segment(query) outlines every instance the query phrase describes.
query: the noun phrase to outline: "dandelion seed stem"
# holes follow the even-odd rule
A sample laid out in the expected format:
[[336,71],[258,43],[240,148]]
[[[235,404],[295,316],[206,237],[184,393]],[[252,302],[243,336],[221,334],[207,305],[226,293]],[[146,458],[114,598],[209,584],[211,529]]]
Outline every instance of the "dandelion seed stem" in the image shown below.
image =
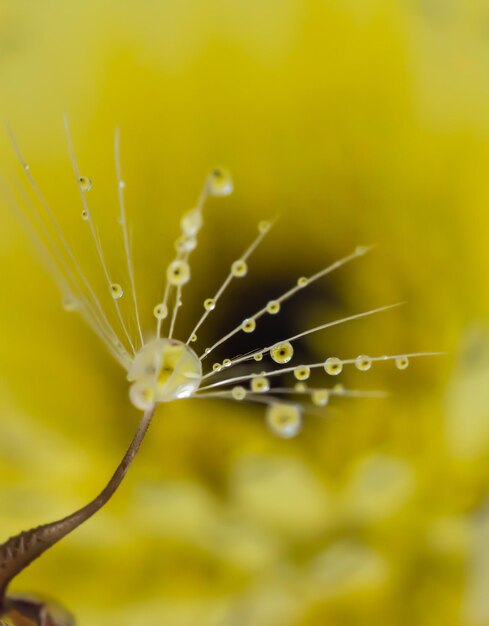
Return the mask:
[[[274,300],[279,304],[281,304],[293,296],[302,289],[351,261],[362,256],[371,250],[373,246],[367,247],[357,247],[350,255],[346,256],[307,278],[304,284],[297,284],[293,287],[279,296]],[[207,358],[211,352],[242,330],[242,325],[240,324],[220,339],[200,356],[201,360]],[[267,305],[247,318],[256,321],[267,313]]]
[[[315,327],[307,330],[285,339],[282,339],[274,343],[282,343],[295,341],[306,336],[347,322],[363,318],[401,306],[404,303],[397,303],[381,307],[380,307],[357,314],[338,319]],[[253,359],[255,355],[269,352],[275,344],[251,352],[240,357],[236,357],[231,360],[227,367],[229,368],[246,361]],[[210,372],[203,377],[203,380],[215,374],[215,372]]]
[[52,522],[21,533],[11,538],[0,546],[0,609],[2,608],[8,586],[12,580],[32,562],[67,535],[89,519],[107,503],[120,485],[137,453],[152,421],[155,410],[154,406],[143,414],[133,439],[122,460],[106,486],[96,498],[82,508],[70,515],[58,521]]
[[135,280],[134,267],[127,223],[125,200],[124,190],[125,186],[122,176],[121,160],[120,155],[120,130],[118,127],[115,132],[114,143],[114,149],[119,201],[121,223],[123,231],[124,245],[126,259],[130,283],[135,315],[141,346],[143,346],[144,342],[140,320]]
[[[240,257],[240,260],[246,262],[270,230],[268,227],[264,232],[262,232],[257,236]],[[230,272],[221,285],[212,299],[216,305],[218,301],[224,293],[229,285],[235,277],[231,269]],[[190,334],[187,342],[187,346],[190,342],[192,337],[199,329],[205,321],[211,312],[210,310],[206,310]]]
[[66,254],[73,264],[76,273],[79,277],[90,298],[97,312],[96,316],[100,326],[104,328],[104,336],[108,335],[110,339],[106,343],[112,352],[114,347],[121,342],[109,321],[98,298],[90,284],[67,241],[63,235],[62,231],[48,203],[36,182],[21,152],[14,134],[11,129],[7,127],[8,132],[15,152],[21,166],[28,180],[31,187],[46,213]]
[[[67,116],[65,114],[64,119],[65,129],[69,152],[72,165],[80,195],[83,208],[88,218],[88,222],[90,231],[103,272],[109,289],[113,283],[106,262],[102,244],[91,213],[89,207],[85,192],[83,190],[80,181],[81,179],[72,140]],[[133,353],[136,353],[135,347],[126,324],[122,315],[118,299],[112,298],[121,327]]]
[[[374,357],[370,357],[371,362],[386,361],[391,361],[403,358],[412,358],[430,356],[440,356],[446,354],[443,352],[418,352],[416,353],[408,353],[396,355],[386,355]],[[248,374],[225,379],[199,388],[199,392],[235,383],[252,379],[257,374]],[[295,366],[263,372],[261,375],[265,377],[274,376],[290,373],[294,371]],[[337,361],[343,365],[355,364],[357,358],[339,359]],[[325,361],[316,363],[306,364],[305,366],[311,369],[319,368],[323,368]]]

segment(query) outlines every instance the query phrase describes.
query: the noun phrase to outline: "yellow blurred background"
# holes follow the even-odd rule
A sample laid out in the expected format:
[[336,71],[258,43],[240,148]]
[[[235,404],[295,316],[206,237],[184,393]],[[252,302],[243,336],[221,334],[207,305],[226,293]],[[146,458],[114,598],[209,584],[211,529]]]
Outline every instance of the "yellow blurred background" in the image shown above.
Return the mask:
[[[298,279],[349,253],[357,244],[378,244],[374,252],[323,280],[282,314],[281,329],[291,334],[336,317],[399,301],[408,303],[401,309],[314,335],[304,342],[303,354],[311,359],[430,350],[448,351],[446,357],[415,360],[405,373],[383,363],[366,373],[345,372],[345,383],[362,388],[381,388],[392,394],[386,400],[339,400],[322,417],[308,416],[301,436],[290,441],[277,440],[266,429],[261,408],[215,401],[174,403],[160,408],[148,438],[123,487],[104,511],[34,564],[14,584],[16,590],[43,592],[61,601],[86,626],[348,626],[369,624],[419,626],[489,626],[489,147],[489,5],[483,0],[122,0],[115,2],[56,0],[4,0],[0,4],[0,114],[13,128],[32,168],[81,259],[88,249],[63,134],[62,114],[68,112],[81,169],[94,180],[93,198],[111,265],[121,268],[112,147],[114,127],[119,124],[137,276],[146,328],[156,304],[182,212],[193,206],[208,168],[219,162],[234,172],[235,194],[210,204],[179,326],[184,335],[224,277],[230,263],[253,238],[258,220],[280,214],[279,222],[250,263],[250,274],[213,315],[201,336],[214,340],[250,313],[250,302],[262,303]],[[16,217],[2,197],[0,215],[0,537],[70,513],[94,495],[114,469],[137,425],[137,412],[129,405],[125,376],[78,317],[63,312],[59,296]],[[6,132],[1,134],[0,157],[1,176],[21,178]]]

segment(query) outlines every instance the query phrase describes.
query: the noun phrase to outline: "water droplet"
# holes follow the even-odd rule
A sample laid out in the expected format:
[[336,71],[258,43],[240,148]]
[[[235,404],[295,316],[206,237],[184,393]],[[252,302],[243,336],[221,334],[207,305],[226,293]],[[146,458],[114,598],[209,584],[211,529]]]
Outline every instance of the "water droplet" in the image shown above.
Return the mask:
[[266,422],[271,432],[283,438],[291,438],[299,433],[302,425],[302,414],[300,408],[296,405],[276,402],[270,405],[266,412]]
[[197,238],[190,236],[183,235],[177,239],[175,243],[175,247],[176,251],[180,253],[187,252],[192,252],[197,246]]
[[280,302],[276,300],[272,300],[270,301],[269,301],[266,307],[266,309],[267,313],[273,315],[277,314],[280,310],[281,306]]
[[180,260],[175,260],[168,266],[167,271],[167,278],[169,283],[174,286],[181,286],[187,283],[190,279],[190,268],[187,262]]
[[231,359],[227,358],[223,360],[223,367],[229,367],[231,364]]
[[87,221],[91,220],[90,219],[90,214],[88,210],[84,210],[81,212],[81,216],[82,220]]
[[214,299],[213,298],[209,298],[204,301],[204,309],[209,312],[215,309],[216,303]]
[[297,282],[297,285],[300,287],[306,287],[309,281],[307,277],[300,277]]
[[111,297],[115,300],[121,299],[124,293],[123,289],[121,285],[117,283],[113,283],[110,285],[110,289]]
[[297,380],[301,381],[306,380],[309,378],[310,374],[310,368],[307,366],[299,366],[294,369],[294,376]]
[[274,362],[281,364],[285,364],[289,362],[292,358],[294,353],[294,348],[290,342],[281,342],[273,346],[270,351],[270,355]]
[[231,274],[235,277],[244,277],[247,273],[248,269],[247,264],[244,260],[240,259],[239,259],[232,264],[231,269]]
[[307,388],[307,386],[305,383],[301,382],[297,382],[294,386],[295,391],[299,393],[303,393],[306,392]]
[[270,388],[269,380],[263,376],[258,376],[253,378],[251,382],[251,390],[255,393],[266,393]]
[[153,312],[154,315],[156,319],[161,320],[165,320],[168,315],[168,308],[166,304],[164,303],[159,303],[154,307]]
[[360,355],[356,358],[355,363],[355,365],[358,370],[362,371],[366,371],[370,369],[372,365],[372,359],[368,356],[364,355]]
[[332,375],[337,375],[341,373],[343,369],[343,364],[341,360],[335,357],[330,357],[325,361],[324,365],[324,369],[327,374]]
[[79,310],[80,306],[80,302],[79,301],[74,295],[70,294],[70,295],[65,296],[62,301],[62,307],[65,311],[70,312],[76,311]]
[[258,229],[260,234],[265,234],[269,231],[271,227],[271,223],[269,221],[263,220],[261,221],[260,221],[258,225]]
[[212,368],[214,372],[218,372],[221,371],[222,367],[223,366],[219,363],[217,362],[213,364]]
[[90,191],[92,187],[92,183],[91,179],[85,176],[80,176],[78,179],[79,186],[81,191],[85,193],[86,192]]
[[207,180],[207,190],[210,195],[218,197],[226,196],[232,193],[233,189],[233,182],[231,176],[228,171],[219,167],[215,167],[209,174]]
[[247,333],[251,333],[255,330],[256,326],[256,321],[252,318],[248,319],[246,319],[242,322],[241,327],[242,330]]
[[259,352],[255,354],[254,353],[253,357],[256,362],[258,362],[262,361],[263,357],[263,353]]
[[211,352],[211,349],[208,347],[206,347],[204,351],[204,354],[207,355]]
[[193,333],[190,339],[190,342],[195,343],[197,340],[197,336],[194,332],[194,335]]
[[231,392],[232,398],[239,401],[243,400],[246,396],[246,389],[242,386],[236,386],[232,388]]
[[180,225],[183,232],[188,238],[194,238],[202,226],[203,222],[201,211],[198,209],[193,209],[182,216],[180,223]]
[[326,406],[329,401],[329,394],[328,390],[324,389],[318,389],[313,392],[311,397],[314,405],[319,406]]
[[399,357],[395,359],[395,365],[397,369],[402,370],[406,370],[409,365],[409,361],[408,357]]
[[336,383],[332,389],[332,393],[336,394],[337,395],[344,395],[346,390],[345,389],[344,385],[340,383]]

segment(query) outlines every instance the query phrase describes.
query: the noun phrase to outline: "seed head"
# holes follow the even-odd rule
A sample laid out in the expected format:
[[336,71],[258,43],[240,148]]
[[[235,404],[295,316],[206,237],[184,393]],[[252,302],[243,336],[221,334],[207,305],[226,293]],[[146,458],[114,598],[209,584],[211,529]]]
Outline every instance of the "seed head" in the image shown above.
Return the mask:
[[[371,248],[359,245],[352,253],[311,275],[291,278],[291,288],[283,293],[271,293],[262,308],[249,314],[242,322],[227,332],[211,346],[199,351],[197,330],[213,315],[219,314],[219,304],[231,282],[250,276],[248,260],[272,228],[272,222],[263,219],[258,225],[258,234],[247,248],[232,263],[216,293],[208,295],[187,338],[174,336],[178,312],[183,303],[183,292],[192,278],[190,258],[198,243],[198,235],[204,223],[204,207],[209,196],[222,197],[233,193],[233,183],[230,174],[223,168],[213,168],[206,178],[196,205],[185,213],[180,221],[180,232],[175,242],[175,254],[168,264],[160,301],[154,304],[153,330],[150,321],[141,319],[136,277],[130,241],[125,197],[126,183],[122,173],[119,131],[116,132],[114,145],[115,181],[114,189],[119,201],[119,216],[128,280],[126,285],[114,282],[89,200],[94,184],[91,178],[79,171],[68,123],[65,118],[66,137],[73,170],[74,184],[78,186],[82,218],[87,224],[116,316],[117,324],[110,322],[113,317],[92,285],[59,225],[55,211],[51,208],[12,135],[13,144],[25,176],[37,200],[33,218],[40,244],[49,255],[51,270],[62,292],[63,309],[80,314],[127,374],[130,400],[137,409],[147,410],[158,404],[190,398],[219,398],[240,402],[247,401],[266,405],[266,423],[273,433],[286,438],[294,436],[301,430],[303,417],[310,407],[325,407],[333,396],[379,396],[376,392],[351,390],[336,385],[330,388],[307,386],[313,370],[339,377],[345,366],[354,365],[359,372],[366,372],[378,361],[393,361],[398,369],[405,370],[411,357],[434,353],[419,353],[372,357],[361,355],[347,359],[327,354],[319,363],[293,364],[296,342],[308,335],[390,309],[398,305],[388,305],[330,321],[269,345],[251,349],[246,355],[229,355],[207,368],[208,356],[240,332],[252,335],[263,316],[286,315],[287,302],[309,286],[346,264],[366,254]],[[120,304],[125,299],[129,300],[135,324],[134,329]],[[265,358],[271,362],[271,366],[258,374],[252,366]],[[273,381],[278,376],[290,378],[290,385],[282,387],[274,386]],[[240,364],[239,375],[233,376],[232,369]]]

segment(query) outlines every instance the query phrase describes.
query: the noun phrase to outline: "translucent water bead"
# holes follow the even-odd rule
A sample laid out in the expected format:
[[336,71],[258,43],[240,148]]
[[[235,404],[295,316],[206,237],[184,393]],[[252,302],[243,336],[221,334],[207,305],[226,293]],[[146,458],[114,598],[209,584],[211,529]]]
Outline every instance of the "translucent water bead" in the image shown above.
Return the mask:
[[207,190],[210,195],[217,197],[226,196],[232,193],[233,189],[233,182],[230,173],[226,170],[216,166],[209,174],[207,180]]
[[270,385],[269,381],[266,377],[260,376],[256,376],[258,377],[253,378],[251,382],[251,390],[255,393],[265,393],[270,390]]
[[343,369],[343,364],[341,360],[335,357],[330,357],[325,361],[324,366],[325,372],[330,375],[337,375],[341,373]]
[[90,191],[92,187],[92,183],[91,179],[85,176],[80,176],[78,179],[79,186],[81,191],[85,193],[86,192]]
[[254,319],[250,318],[251,319],[246,319],[242,322],[241,327],[242,330],[246,333],[251,333],[255,330],[256,326],[256,323]]
[[190,347],[177,340],[161,338],[153,340],[145,344],[135,356],[128,373],[127,379],[132,383],[130,390],[130,398],[134,406],[142,410],[149,408],[155,403],[164,402],[190,397],[199,387],[202,377],[202,366],[198,357]]
[[367,371],[371,368],[372,364],[372,359],[369,357],[365,355],[360,355],[356,358],[355,363],[355,365],[358,370],[363,371]]
[[111,297],[115,300],[121,299],[124,293],[121,285],[117,283],[113,283],[110,285],[110,289]]
[[244,277],[247,273],[248,269],[246,261],[239,259],[233,263],[231,268],[231,272],[234,277]]
[[168,315],[168,308],[166,304],[164,303],[159,303],[154,307],[153,312],[154,315],[157,320],[165,320]]
[[296,405],[278,402],[274,402],[267,408],[266,415],[266,423],[271,432],[283,438],[292,438],[300,432],[302,425],[302,412],[300,407]]
[[286,364],[292,359],[294,352],[293,345],[289,342],[281,342],[273,346],[270,351],[270,355],[273,361],[279,364]]
[[281,307],[280,302],[276,300],[271,300],[273,301],[269,301],[266,307],[267,314],[274,315],[278,313],[279,313]]
[[215,309],[216,303],[214,299],[213,298],[209,298],[204,301],[204,309],[209,312]]
[[299,366],[294,369],[294,376],[297,380],[302,381],[306,380],[309,378],[310,374],[310,368],[307,366]]
[[181,286],[187,283],[190,279],[190,268],[187,262],[179,260],[175,260],[168,266],[167,271],[167,278],[169,283],[174,286]]
[[408,357],[399,357],[395,359],[395,366],[400,370],[406,370],[409,365],[409,361]]

